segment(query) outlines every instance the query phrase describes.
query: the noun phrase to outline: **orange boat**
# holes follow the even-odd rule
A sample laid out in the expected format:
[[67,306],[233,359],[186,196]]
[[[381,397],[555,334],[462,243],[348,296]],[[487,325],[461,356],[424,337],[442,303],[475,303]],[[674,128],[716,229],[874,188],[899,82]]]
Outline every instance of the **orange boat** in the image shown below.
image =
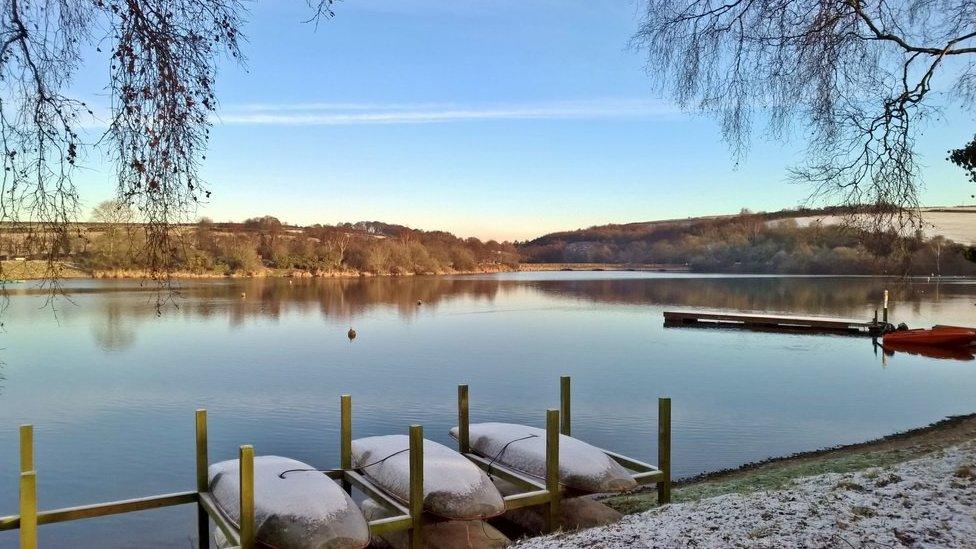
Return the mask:
[[960,327],[938,326],[932,329],[923,329],[901,330],[887,333],[882,337],[885,344],[915,345],[933,347],[962,347],[971,345],[976,339],[976,330]]
[[973,332],[974,336],[970,343],[971,345],[976,346],[976,327],[963,327],[959,326],[939,325],[933,326],[933,330],[953,329],[958,330],[969,330]]

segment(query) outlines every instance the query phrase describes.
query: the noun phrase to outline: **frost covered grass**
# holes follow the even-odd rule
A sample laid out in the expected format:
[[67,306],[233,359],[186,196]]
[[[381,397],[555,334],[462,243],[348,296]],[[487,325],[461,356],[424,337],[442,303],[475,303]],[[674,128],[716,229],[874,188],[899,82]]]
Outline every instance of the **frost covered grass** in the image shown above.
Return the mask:
[[[829,473],[848,473],[876,467],[885,467],[900,463],[976,439],[976,414],[951,417],[923,428],[915,429],[867,442],[808,452],[746,465],[735,469],[710,473],[676,481],[671,502],[680,503],[731,493],[745,494],[760,490],[777,490],[790,487],[795,479]],[[606,498],[602,502],[623,513],[630,514],[646,511],[657,506],[656,491],[652,485],[638,492]]]
[[558,535],[527,540],[518,546],[528,548],[581,547],[718,547],[733,546],[766,547],[804,546],[809,547],[891,547],[910,546],[971,547],[976,537],[976,442],[972,440],[907,462],[855,472],[822,474],[790,480],[784,489],[754,491],[749,493],[730,493],[697,501],[668,505],[628,517],[616,524],[567,535]]

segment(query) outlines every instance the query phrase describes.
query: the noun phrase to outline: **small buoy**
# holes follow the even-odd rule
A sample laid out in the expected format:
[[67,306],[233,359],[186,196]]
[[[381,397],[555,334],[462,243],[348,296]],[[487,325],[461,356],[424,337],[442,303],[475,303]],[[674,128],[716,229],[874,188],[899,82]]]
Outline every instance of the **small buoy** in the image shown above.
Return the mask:
[[356,338],[357,334],[355,330],[351,328],[348,331],[347,336],[350,341]]
[[241,292],[241,298],[246,298],[246,292]]
[[419,306],[423,304],[423,301],[418,299],[417,301],[417,305]]

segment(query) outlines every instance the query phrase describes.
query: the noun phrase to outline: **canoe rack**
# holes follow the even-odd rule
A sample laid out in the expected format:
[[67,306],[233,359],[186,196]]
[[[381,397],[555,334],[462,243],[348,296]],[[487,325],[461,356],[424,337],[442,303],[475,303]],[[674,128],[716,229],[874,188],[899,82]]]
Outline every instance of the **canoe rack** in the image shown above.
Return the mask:
[[[220,510],[208,487],[208,443],[206,410],[198,409],[195,414],[196,490],[43,511],[38,511],[34,459],[33,425],[20,426],[20,452],[19,515],[0,516],[0,531],[19,529],[20,549],[37,549],[37,526],[194,503],[197,507],[199,547],[208,548],[210,544],[210,520],[221,530],[231,544],[242,549],[253,549],[256,544],[256,529],[254,513],[254,448],[250,445],[239,446],[240,520],[236,525]],[[562,376],[560,386],[560,408],[546,410],[546,471],[544,482],[530,476],[472,453],[469,444],[469,404],[467,384],[458,386],[459,452],[483,469],[519,487],[522,492],[504,497],[506,510],[547,505],[547,527],[553,531],[557,526],[561,496],[559,486],[559,435],[571,435],[570,377]],[[352,403],[350,395],[340,395],[340,468],[324,473],[348,491],[355,487],[393,513],[393,516],[368,521],[370,534],[374,535],[408,530],[411,548],[419,548],[422,544],[423,504],[423,426],[414,424],[409,427],[409,501],[404,505],[352,467]],[[660,398],[658,422],[658,467],[606,450],[601,451],[632,472],[632,477],[640,484],[656,483],[659,503],[670,503],[671,406],[669,398]]]

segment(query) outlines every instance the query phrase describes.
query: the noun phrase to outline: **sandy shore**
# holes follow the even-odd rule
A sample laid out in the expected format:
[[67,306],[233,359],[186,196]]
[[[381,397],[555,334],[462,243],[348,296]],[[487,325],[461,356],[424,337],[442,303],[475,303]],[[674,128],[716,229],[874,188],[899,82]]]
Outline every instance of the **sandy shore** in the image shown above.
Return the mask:
[[683,481],[675,491],[675,503],[657,508],[650,492],[612,498],[605,501],[624,511],[639,511],[614,525],[585,531],[524,540],[519,546],[529,548],[578,547],[793,547],[976,547],[976,415],[948,419],[933,425],[873,441],[777,459]]

